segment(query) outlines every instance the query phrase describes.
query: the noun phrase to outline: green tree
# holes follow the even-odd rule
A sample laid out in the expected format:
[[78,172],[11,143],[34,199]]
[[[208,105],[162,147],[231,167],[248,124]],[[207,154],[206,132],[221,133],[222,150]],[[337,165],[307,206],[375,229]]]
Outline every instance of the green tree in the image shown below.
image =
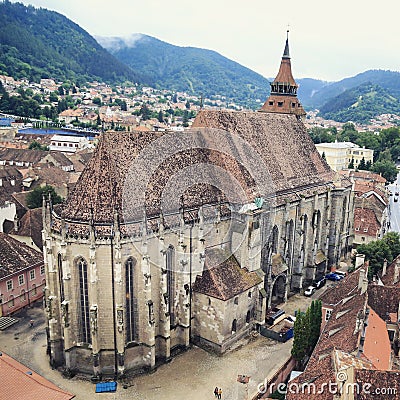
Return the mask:
[[164,122],[164,118],[162,110],[160,110],[158,114],[158,120],[161,124],[162,123]]
[[320,300],[313,300],[310,307],[310,341],[311,353],[318,341],[320,335],[320,331],[322,322],[322,304]]
[[370,279],[375,275],[382,270],[384,260],[387,259],[388,263],[392,262],[395,257],[400,254],[400,237],[399,233],[395,232],[388,232],[382,239],[358,246],[357,252],[365,255],[365,259],[369,261],[369,268],[368,275]]
[[354,158],[352,158],[350,163],[348,165],[348,169],[354,169]]
[[397,176],[398,170],[397,172],[396,166],[393,161],[385,160],[383,161],[378,161],[373,164],[371,168],[371,171],[375,172],[383,176],[386,180],[390,182],[394,182]]
[[321,156],[323,160],[324,159],[326,162],[326,156],[324,151]]
[[295,360],[300,364],[302,363],[308,351],[309,341],[309,321],[306,313],[302,313],[299,309],[296,315],[296,320],[294,324],[294,336],[293,345],[291,353]]
[[43,196],[44,196],[48,197],[50,193],[52,204],[58,204],[62,202],[63,200],[55,191],[53,187],[49,185],[47,185],[43,187],[38,187],[36,188],[32,191],[28,193],[27,198],[27,204],[29,208],[37,208],[42,206]]
[[29,149],[34,150],[48,151],[49,149],[49,147],[45,145],[43,145],[36,141],[32,141],[29,145]]
[[187,100],[185,106],[187,110],[190,110],[191,105],[190,104],[189,100]]
[[101,98],[97,97],[95,97],[92,99],[92,103],[97,105],[99,106],[103,105],[102,104]]
[[363,156],[358,166],[358,169],[361,170],[366,170],[366,164],[365,159]]
[[188,120],[189,122],[189,114],[187,110],[185,110],[183,116],[183,124],[182,122],[183,127],[188,127],[189,125]]

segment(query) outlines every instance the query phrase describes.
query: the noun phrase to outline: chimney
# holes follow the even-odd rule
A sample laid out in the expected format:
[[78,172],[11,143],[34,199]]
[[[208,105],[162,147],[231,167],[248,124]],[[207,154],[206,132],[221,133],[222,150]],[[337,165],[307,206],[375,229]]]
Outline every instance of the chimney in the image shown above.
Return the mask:
[[4,186],[3,185],[3,180],[4,179],[0,178],[0,187]]
[[355,267],[356,269],[363,265],[365,262],[365,255],[363,254],[357,254],[356,256]]
[[387,260],[385,257],[383,264],[382,276],[385,276],[387,271]]
[[368,279],[366,273],[367,272],[363,269],[360,269],[359,274],[358,289],[361,290],[361,294],[364,294],[366,291],[368,287]]

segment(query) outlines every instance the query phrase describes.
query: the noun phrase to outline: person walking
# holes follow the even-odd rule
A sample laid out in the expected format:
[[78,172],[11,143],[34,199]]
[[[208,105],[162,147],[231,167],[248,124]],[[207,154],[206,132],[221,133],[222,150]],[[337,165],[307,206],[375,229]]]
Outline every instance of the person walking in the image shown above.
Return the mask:
[[223,389],[219,388],[218,393],[218,399],[221,399],[222,397],[222,390]]
[[215,387],[214,392],[215,398],[218,398],[218,387]]

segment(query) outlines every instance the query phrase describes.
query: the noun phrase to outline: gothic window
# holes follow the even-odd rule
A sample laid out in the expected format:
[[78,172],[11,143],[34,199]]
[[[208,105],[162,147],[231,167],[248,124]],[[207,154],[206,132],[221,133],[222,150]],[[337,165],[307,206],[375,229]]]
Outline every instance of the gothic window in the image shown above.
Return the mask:
[[276,254],[278,252],[278,248],[279,232],[278,227],[275,225],[273,228],[271,238],[271,245],[272,253]]
[[90,326],[90,311],[88,291],[88,278],[87,263],[85,259],[81,257],[78,259],[77,264],[79,276],[80,304],[80,329],[81,341],[85,343],[91,343]]
[[232,322],[232,330],[231,328],[232,333],[235,333],[237,329],[237,321],[235,318]]
[[61,254],[58,254],[57,261],[58,275],[59,285],[60,299],[60,303],[65,300],[64,291],[63,271],[62,268],[62,258]]
[[125,264],[125,271],[126,293],[126,322],[125,320],[126,328],[126,341],[127,343],[135,341],[137,339],[136,334],[136,328],[137,308],[135,292],[134,285],[134,277],[136,262],[134,258],[130,257]]
[[246,323],[250,323],[251,315],[251,311],[249,311],[251,310],[247,311],[246,319]]
[[175,301],[175,252],[174,247],[170,245],[167,250],[166,255],[167,280],[167,291],[169,300],[169,304],[170,324],[171,328],[175,326],[175,309],[174,305]]
[[347,208],[347,198],[345,197],[343,201],[342,215],[340,227],[340,233],[343,233],[344,228],[345,224]]
[[290,220],[290,221],[286,223],[286,237],[285,256],[288,264],[290,262],[289,260],[291,259],[291,255],[293,240],[294,223],[293,220]]

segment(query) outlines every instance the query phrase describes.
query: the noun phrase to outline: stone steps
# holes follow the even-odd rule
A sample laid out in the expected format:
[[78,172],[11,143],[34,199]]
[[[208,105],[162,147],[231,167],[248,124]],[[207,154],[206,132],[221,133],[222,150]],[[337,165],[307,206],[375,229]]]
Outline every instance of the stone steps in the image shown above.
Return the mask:
[[6,329],[14,324],[18,322],[18,319],[10,317],[0,317],[0,329],[1,331]]

